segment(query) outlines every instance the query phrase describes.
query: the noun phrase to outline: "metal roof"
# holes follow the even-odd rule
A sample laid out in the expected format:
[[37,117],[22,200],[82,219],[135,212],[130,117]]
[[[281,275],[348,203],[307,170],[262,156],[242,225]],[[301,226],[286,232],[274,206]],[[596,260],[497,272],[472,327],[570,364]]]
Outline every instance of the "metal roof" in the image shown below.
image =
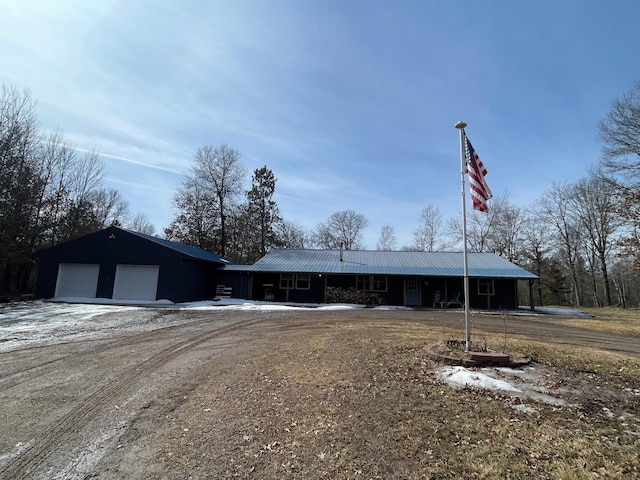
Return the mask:
[[199,260],[217,263],[222,265],[233,264],[234,262],[211,252],[192,246],[179,243],[126,229],[119,227],[114,227],[126,231],[126,232],[153,242],[193,258]]
[[[274,249],[252,265],[225,265],[224,270],[230,271],[304,273],[325,274],[365,274],[463,277],[463,252],[426,252],[390,251],[346,250],[341,253],[337,250],[281,249]],[[534,279],[539,277],[493,253],[475,253],[468,253],[468,273],[470,277],[510,278],[519,279]]]

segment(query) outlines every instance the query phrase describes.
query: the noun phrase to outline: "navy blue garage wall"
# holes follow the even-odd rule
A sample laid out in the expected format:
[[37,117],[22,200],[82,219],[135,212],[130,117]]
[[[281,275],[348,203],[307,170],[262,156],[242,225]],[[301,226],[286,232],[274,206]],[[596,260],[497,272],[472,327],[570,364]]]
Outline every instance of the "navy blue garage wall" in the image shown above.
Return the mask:
[[180,283],[178,287],[180,294],[181,302],[210,299],[215,296],[215,287],[212,278],[215,270],[212,265],[205,262],[183,259],[180,264]]
[[190,257],[172,249],[116,227],[112,227],[42,251],[38,253],[40,261],[38,279],[35,292],[36,298],[50,298],[54,296],[59,263],[70,263],[100,264],[97,292],[97,297],[112,298],[116,268],[117,264],[142,265],[159,265],[157,299],[167,299],[177,303],[213,297],[207,293],[213,289],[211,277],[214,273],[216,265],[210,262],[194,261]]

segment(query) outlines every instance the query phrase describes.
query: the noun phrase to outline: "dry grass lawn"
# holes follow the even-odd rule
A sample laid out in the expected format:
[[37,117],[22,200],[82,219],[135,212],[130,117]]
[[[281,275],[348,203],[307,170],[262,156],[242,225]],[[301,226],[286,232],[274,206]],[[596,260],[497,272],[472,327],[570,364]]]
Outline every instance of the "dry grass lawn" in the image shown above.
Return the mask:
[[[421,348],[460,334],[455,331],[412,323],[375,321],[354,323],[338,322],[309,331],[295,329],[286,335],[263,332],[259,342],[251,343],[234,365],[210,365],[207,382],[200,385],[183,405],[169,414],[156,436],[164,446],[155,459],[157,470],[148,472],[151,478],[362,479],[523,479],[538,478],[563,479],[640,478],[640,359],[597,350],[545,343],[522,337],[507,337],[508,349],[532,355],[552,395],[564,396],[569,404],[559,406],[526,400],[529,410],[519,408],[525,400],[497,392],[470,388],[455,389],[445,385],[434,372],[441,366],[425,358]],[[588,327],[640,335],[640,326],[635,311],[626,316],[608,309],[587,322]],[[487,345],[501,351],[505,339],[502,335],[485,334]]]

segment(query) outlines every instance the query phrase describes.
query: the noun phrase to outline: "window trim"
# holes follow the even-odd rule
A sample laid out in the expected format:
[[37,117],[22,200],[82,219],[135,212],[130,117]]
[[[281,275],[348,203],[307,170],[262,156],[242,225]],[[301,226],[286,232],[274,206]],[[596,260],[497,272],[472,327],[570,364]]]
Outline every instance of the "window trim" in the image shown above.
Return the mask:
[[495,295],[495,291],[494,280],[493,278],[486,278],[488,279],[479,278],[477,287],[478,295],[488,296],[486,295]]
[[280,276],[279,288],[283,290],[290,290],[294,289],[295,283],[295,274],[289,273],[281,273]]
[[370,291],[370,275],[356,275],[356,290],[361,291]]
[[[387,292],[388,290],[388,277],[384,275],[372,275],[371,283],[372,287],[372,291],[377,292]],[[384,288],[376,288],[376,283],[380,284],[380,279],[382,279],[383,287]]]
[[[356,275],[356,289],[360,291],[371,292],[388,292],[388,276],[384,275]],[[383,288],[376,288],[376,284],[381,285],[379,284],[383,284]]]
[[[311,274],[305,273],[280,273],[280,277],[279,288],[282,290],[311,290]],[[303,285],[306,283],[306,286]]]
[[[311,288],[311,274],[307,273],[299,273],[295,275],[295,289],[300,290],[310,290]],[[300,286],[300,282],[306,283],[306,286]]]

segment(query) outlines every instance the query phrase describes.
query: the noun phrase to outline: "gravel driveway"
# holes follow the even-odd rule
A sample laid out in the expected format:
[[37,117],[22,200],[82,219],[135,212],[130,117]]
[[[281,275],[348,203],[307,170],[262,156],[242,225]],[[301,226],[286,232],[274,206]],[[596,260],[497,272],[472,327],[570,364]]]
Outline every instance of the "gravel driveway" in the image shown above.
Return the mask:
[[[235,418],[221,416],[202,396],[203,384],[213,389],[208,393],[220,400],[244,379],[246,389],[228,396],[228,401],[238,402],[236,410],[258,415],[274,401],[267,387],[269,381],[285,382],[291,372],[281,371],[278,378],[260,371],[261,366],[253,361],[279,355],[300,376],[311,375],[315,355],[331,350],[336,355],[333,369],[352,368],[355,362],[364,342],[383,345],[390,336],[462,328],[461,312],[363,309],[335,310],[300,309],[274,310],[148,308],[37,303],[0,309],[0,479],[112,478],[193,478],[250,477],[251,467],[241,468],[226,453],[224,443],[240,426]],[[492,332],[541,339],[551,343],[601,349],[640,359],[638,339],[566,326],[562,316],[523,316],[473,315],[474,332]],[[191,427],[176,425],[174,413],[179,410],[198,417],[201,426],[215,418],[216,429],[208,431],[207,441],[190,438]],[[258,461],[279,447],[266,440],[250,459]],[[257,424],[253,433],[243,433],[248,443],[272,427]],[[282,461],[271,477],[264,472],[254,478],[278,478],[287,465]],[[316,371],[308,382],[322,384],[323,376]],[[363,357],[362,368],[384,368],[383,364],[371,366]],[[284,430],[298,428],[294,418]],[[415,355],[415,350],[401,350],[401,355]],[[332,338],[333,346],[317,343]],[[193,460],[211,455],[208,461]]]

